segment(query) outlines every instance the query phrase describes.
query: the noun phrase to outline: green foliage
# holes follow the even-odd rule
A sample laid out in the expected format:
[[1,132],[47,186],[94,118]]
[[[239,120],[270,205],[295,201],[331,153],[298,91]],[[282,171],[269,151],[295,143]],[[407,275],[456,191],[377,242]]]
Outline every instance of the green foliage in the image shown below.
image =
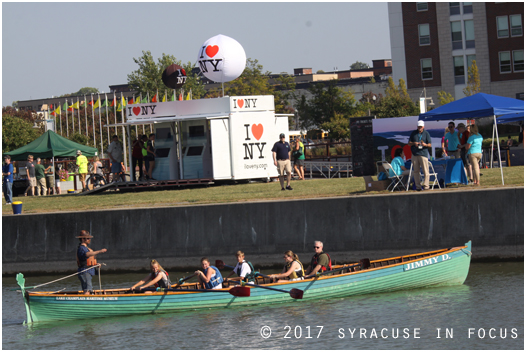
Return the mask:
[[147,96],[152,97],[158,92],[161,98],[165,91],[171,97],[170,91],[173,95],[173,90],[165,85],[162,80],[162,73],[169,65],[176,64],[182,66],[186,72],[187,78],[186,82],[183,88],[185,92],[192,91],[192,99],[198,99],[205,95],[205,90],[202,84],[199,80],[196,74],[192,73],[192,69],[193,65],[189,62],[185,64],[178,60],[172,55],[168,55],[163,53],[156,63],[150,51],[142,51],[143,55],[141,57],[133,59],[139,68],[128,75],[128,84],[136,90],[143,97]]
[[336,115],[326,122],[322,123],[320,127],[324,130],[328,132],[330,140],[339,140],[347,138],[350,138],[349,118],[345,116],[340,114],[336,114]]
[[39,137],[43,133],[43,129],[37,129],[33,128],[33,123],[24,118],[15,116],[11,114],[3,108],[2,119],[2,152],[5,153],[17,149],[26,145]]
[[83,87],[85,88],[81,88],[78,92],[72,94],[78,96],[94,94],[100,93],[98,89],[97,88],[87,87]]
[[308,101],[304,94],[298,98],[295,106],[300,117],[300,123],[304,129],[321,128],[322,123],[336,123],[341,116],[347,118],[353,116],[358,110],[356,107],[356,102],[352,91],[346,91],[337,86],[337,80],[333,80],[326,83],[319,83],[311,84],[308,90],[312,96]]
[[399,79],[399,86],[395,85],[391,77],[389,77],[387,86],[385,92],[385,97],[382,98],[375,110],[375,114],[380,118],[393,117],[414,116],[419,114],[419,108],[411,99],[407,91],[407,88],[403,79]]
[[444,105],[451,102],[455,100],[455,98],[449,93],[442,90],[437,93],[438,94],[438,98],[441,105]]
[[[89,140],[87,136],[79,133],[77,132],[75,132],[75,133],[69,136],[68,139],[74,142],[84,145],[88,145],[88,142]],[[93,144],[92,142],[91,144]]]
[[480,92],[480,77],[478,68],[476,62],[476,60],[473,60],[472,63],[468,69],[468,82],[467,86],[463,89],[463,94],[464,92],[465,96],[470,96],[476,94]]
[[326,72],[323,70],[319,70],[315,72],[318,74],[322,74]]
[[370,68],[368,64],[361,62],[357,61],[351,65],[350,68],[352,70],[362,69],[366,69]]

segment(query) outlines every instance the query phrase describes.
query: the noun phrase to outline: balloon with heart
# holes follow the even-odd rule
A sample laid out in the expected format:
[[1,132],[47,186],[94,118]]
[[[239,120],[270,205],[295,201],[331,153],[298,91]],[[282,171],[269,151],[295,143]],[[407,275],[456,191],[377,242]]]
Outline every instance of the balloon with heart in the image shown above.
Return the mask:
[[226,82],[234,80],[242,74],[246,66],[246,55],[242,46],[234,39],[220,34],[205,41],[201,47],[198,54],[198,61],[201,71],[205,77],[215,82]]

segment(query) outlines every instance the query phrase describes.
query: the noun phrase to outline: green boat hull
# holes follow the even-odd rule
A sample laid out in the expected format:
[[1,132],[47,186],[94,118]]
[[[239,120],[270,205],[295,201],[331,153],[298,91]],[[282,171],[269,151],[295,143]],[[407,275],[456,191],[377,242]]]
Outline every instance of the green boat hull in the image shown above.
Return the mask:
[[[164,313],[188,310],[227,308],[233,307],[288,302],[300,303],[302,300],[295,300],[287,293],[279,292],[252,286],[250,297],[235,297],[229,294],[227,288],[220,293],[212,292],[178,293],[163,292],[132,294],[91,295],[91,296],[38,292],[27,293],[21,284],[25,300],[28,323],[47,321],[109,317],[127,315]],[[443,251],[438,254],[399,263],[346,274],[330,276],[320,276],[312,280],[290,282],[265,286],[287,290],[294,288],[304,291],[303,300],[323,299],[412,289],[435,286],[458,285],[463,284],[468,274],[471,256],[471,241],[465,246]]]

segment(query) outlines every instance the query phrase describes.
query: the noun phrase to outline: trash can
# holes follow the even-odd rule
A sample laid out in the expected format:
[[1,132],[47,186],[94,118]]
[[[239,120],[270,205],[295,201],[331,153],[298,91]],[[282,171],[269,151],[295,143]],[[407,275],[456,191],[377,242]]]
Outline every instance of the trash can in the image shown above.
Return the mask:
[[22,212],[22,205],[23,205],[21,201],[17,201],[12,203],[13,214],[21,214]]

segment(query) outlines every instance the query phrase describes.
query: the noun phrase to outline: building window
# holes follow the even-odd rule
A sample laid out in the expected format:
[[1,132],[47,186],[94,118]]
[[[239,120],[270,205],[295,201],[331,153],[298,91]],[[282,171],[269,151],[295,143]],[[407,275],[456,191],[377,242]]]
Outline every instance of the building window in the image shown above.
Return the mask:
[[519,15],[510,15],[511,36],[513,37],[518,36],[522,36],[522,23],[521,14],[517,14]]
[[499,52],[499,59],[500,73],[511,73],[511,68],[510,53],[508,52]]
[[464,14],[468,14],[473,13],[473,11],[472,2],[464,2],[463,5],[463,12]]
[[419,28],[418,26],[419,32],[419,41],[420,45],[430,45],[430,37],[429,24],[419,24]]
[[456,56],[458,57],[453,57],[454,61],[454,68],[455,84],[457,85],[466,83],[465,82],[465,76],[464,61],[464,57],[462,56]]
[[465,32],[466,49],[471,48],[475,48],[475,40],[474,27],[473,20],[466,20],[465,22],[464,20]]
[[428,9],[428,3],[426,2],[418,2],[416,3],[417,9],[418,12],[423,11],[427,11]]
[[456,22],[451,22],[452,43],[452,49],[454,50],[463,48],[462,43],[462,37],[461,22],[459,21],[454,21]]
[[508,17],[506,16],[498,16],[497,18],[496,16],[497,22],[497,32],[498,38],[504,38],[509,36],[508,23]]
[[516,72],[523,72],[524,70],[523,51],[524,50],[520,50],[516,51],[513,51],[513,71]]
[[432,66],[432,59],[428,58],[426,59],[421,59],[421,72],[422,80],[431,80],[433,79]]
[[460,13],[460,3],[458,2],[450,2],[449,4],[450,14],[451,16],[455,15],[459,15]]

